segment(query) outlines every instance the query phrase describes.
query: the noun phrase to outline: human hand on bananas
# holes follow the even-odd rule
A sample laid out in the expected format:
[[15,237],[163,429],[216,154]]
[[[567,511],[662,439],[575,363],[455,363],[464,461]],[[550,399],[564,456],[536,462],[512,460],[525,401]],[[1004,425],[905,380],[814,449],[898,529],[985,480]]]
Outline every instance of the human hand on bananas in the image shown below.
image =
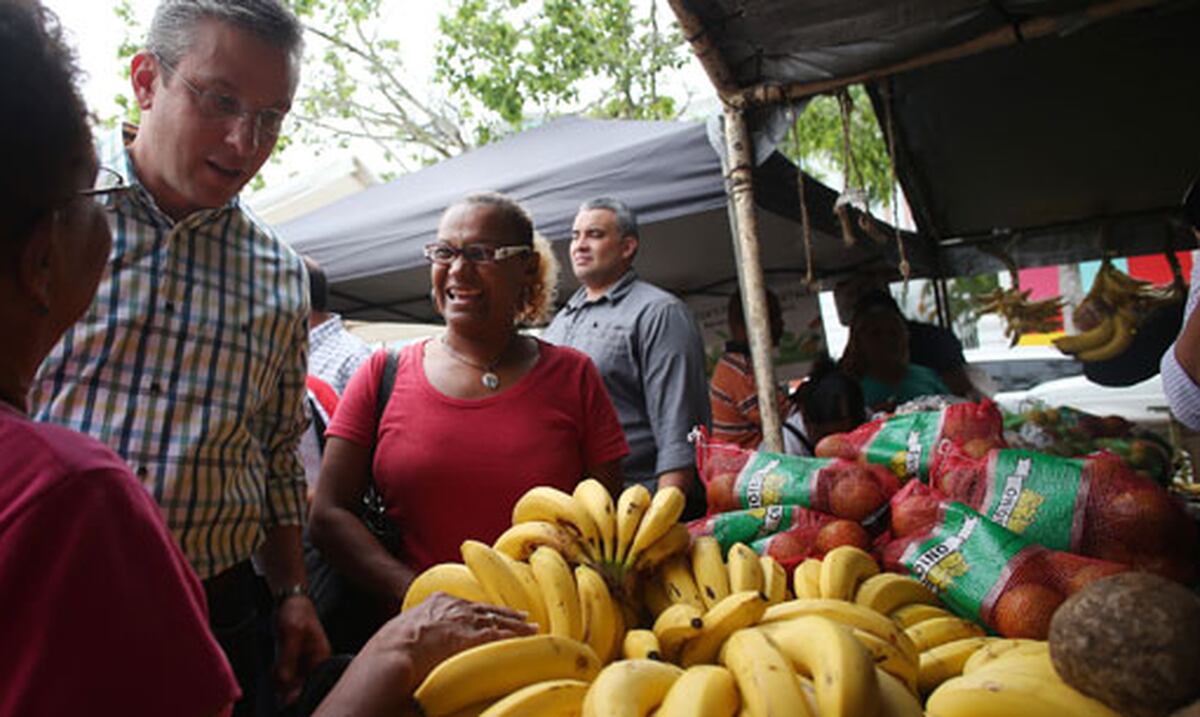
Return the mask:
[[975,307],[979,314],[995,313],[1006,321],[1005,335],[1010,338],[1010,346],[1015,346],[1024,333],[1042,333],[1057,330],[1063,301],[1060,297],[1035,301],[1030,300],[1031,290],[1022,290],[1018,288],[998,289],[975,298]]
[[389,621],[368,641],[319,708],[317,714],[400,715],[410,706],[413,693],[435,666],[450,656],[477,645],[497,640],[533,634],[537,628],[526,622],[522,613],[503,607],[466,601],[438,592]]

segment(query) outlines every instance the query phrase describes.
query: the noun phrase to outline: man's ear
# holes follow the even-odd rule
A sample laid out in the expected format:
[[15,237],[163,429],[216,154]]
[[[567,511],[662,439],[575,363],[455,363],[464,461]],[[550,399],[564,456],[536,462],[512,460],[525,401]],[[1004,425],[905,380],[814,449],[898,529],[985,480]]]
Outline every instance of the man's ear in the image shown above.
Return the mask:
[[156,59],[147,51],[142,51],[133,56],[131,63],[131,83],[139,107],[142,111],[151,109],[156,91],[155,79],[160,75],[160,66]]
[[46,216],[39,220],[20,249],[17,263],[18,283],[22,290],[34,304],[48,311],[51,304],[52,287],[53,237],[57,221],[56,212],[49,212]]
[[621,255],[624,260],[631,261],[635,255],[639,246],[639,239],[633,235],[626,235],[622,241]]

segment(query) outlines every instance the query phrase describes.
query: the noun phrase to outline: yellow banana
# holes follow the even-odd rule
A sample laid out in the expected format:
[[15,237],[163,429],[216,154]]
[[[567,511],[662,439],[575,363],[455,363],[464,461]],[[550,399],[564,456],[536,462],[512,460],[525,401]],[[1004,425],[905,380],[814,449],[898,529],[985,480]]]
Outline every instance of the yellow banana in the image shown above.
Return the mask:
[[673,684],[656,713],[654,717],[734,717],[738,711],[740,700],[736,683],[731,672],[724,667],[709,665],[699,665],[687,669]]
[[636,564],[639,554],[648,548],[678,523],[685,506],[685,495],[681,490],[673,486],[669,486],[656,491],[638,526],[629,550],[624,562],[627,566]]
[[988,638],[975,636],[964,638],[942,644],[920,653],[918,676],[918,691],[923,695],[927,695],[944,682],[961,674],[964,665],[970,657],[987,644]]
[[678,663],[686,668],[698,664],[711,664],[715,662],[722,645],[729,636],[736,631],[756,624],[762,616],[767,607],[766,597],[760,591],[742,591],[733,593],[704,614],[702,628],[698,634],[684,642]]
[[538,547],[545,546],[555,549],[572,564],[583,562],[585,557],[583,549],[577,537],[555,524],[547,521],[531,521],[512,525],[499,536],[493,545],[494,549],[516,560],[525,561]]
[[855,637],[871,656],[877,668],[891,675],[898,680],[913,694],[917,694],[919,666],[919,661],[908,656],[897,646],[861,629],[853,629]]
[[868,608],[852,603],[829,599],[797,599],[772,606],[764,613],[761,622],[766,623],[781,622],[801,617],[814,615],[829,618],[840,624],[872,634],[884,642],[894,645],[907,660],[916,666],[918,652],[908,635],[890,619]]
[[526,595],[529,612],[529,621],[538,625],[538,633],[548,633],[550,628],[548,615],[543,593],[529,564],[503,556],[505,560],[510,561],[513,569],[520,580]]
[[656,617],[673,604],[668,595],[660,574],[655,574],[647,579],[641,580],[640,585],[642,602],[651,615]]
[[653,631],[645,629],[631,629],[625,633],[622,645],[622,658],[627,659],[662,659],[661,648],[657,637]]
[[432,594],[439,591],[466,600],[476,602],[488,602],[488,598],[482,586],[467,566],[460,563],[445,563],[432,566],[417,576],[410,585],[404,597],[401,610],[406,610],[422,602]]
[[785,602],[787,595],[787,574],[785,569],[772,557],[764,555],[759,557],[759,561],[762,568],[763,580],[763,592],[767,595],[768,603],[773,605]]
[[659,614],[654,623],[652,629],[659,642],[661,655],[668,661],[676,661],[685,641],[699,634],[704,624],[701,610],[692,604],[678,603],[669,607]]
[[476,703],[451,712],[443,717],[480,717],[491,705],[495,704],[496,700],[487,700],[482,702]]
[[763,576],[762,567],[754,550],[742,543],[736,543],[729,549],[727,566],[730,578],[730,589],[731,593],[747,591],[763,591]]
[[1049,643],[1045,641],[1018,638],[1004,639],[989,638],[986,644],[970,656],[964,663],[961,671],[963,675],[971,674],[991,663],[1005,657],[1045,654],[1049,654]]
[[736,632],[726,640],[720,654],[721,663],[732,673],[738,686],[742,701],[741,713],[750,717],[813,717],[803,693],[800,682],[787,658],[758,630],[744,629]]
[[902,628],[907,628],[933,618],[952,616],[953,614],[944,608],[920,603],[915,603],[902,606],[891,612],[889,616]]
[[820,598],[819,578],[821,570],[821,560],[814,558],[807,558],[795,567],[793,574],[793,589],[797,598]]
[[589,686],[588,682],[575,679],[559,679],[545,681],[526,686],[499,700],[481,713],[480,717],[527,717],[531,715],[542,717],[576,717],[581,714],[583,701]]
[[828,551],[821,563],[821,568],[818,580],[819,589],[822,598],[841,600],[853,600],[858,587],[863,581],[879,573],[878,564],[870,555],[861,549],[853,546],[843,545]]
[[544,607],[539,612],[532,603],[526,589],[523,576],[519,574],[514,566],[520,564],[483,543],[468,539],[461,545],[461,553],[465,563],[483,588],[489,603],[509,607],[526,612],[530,621],[536,620],[536,616],[541,612],[544,620]]
[[537,635],[496,641],[467,649],[445,660],[435,667],[415,691],[414,698],[427,717],[437,717],[477,703],[506,696],[525,686],[553,679],[573,679],[590,682],[600,672],[601,662],[593,650],[584,643],[552,635]]
[[859,587],[854,599],[856,603],[887,615],[904,605],[914,603],[941,606],[940,601],[927,587],[913,578],[893,573],[881,573],[865,580]]
[[896,678],[877,667],[876,675],[879,686],[880,702],[880,708],[877,717],[923,717],[925,713],[919,700]]
[[722,555],[720,544],[714,536],[702,536],[696,538],[692,544],[690,554],[693,575],[706,609],[712,607],[730,593],[729,577]]
[[670,688],[684,672],[678,666],[655,660],[622,660],[609,665],[603,669],[589,688],[583,704],[583,717],[644,717],[661,704]]
[[575,567],[575,573],[582,612],[582,617],[584,628],[584,640],[589,644],[604,663],[609,662],[620,647],[620,637],[624,631],[622,611],[616,604],[602,575],[590,566],[583,565]]
[[1020,674],[1056,681],[1061,680],[1054,667],[1050,656],[1048,652],[1033,654],[1016,654],[1010,652],[976,669],[971,675]]
[[774,625],[768,637],[776,648],[790,660],[797,670],[812,677],[816,691],[816,699],[821,717],[851,717],[876,714],[880,700],[879,689],[873,660],[849,629],[823,617],[809,616]]
[[612,497],[607,488],[597,480],[589,478],[577,483],[572,496],[580,503],[596,525],[600,538],[601,558],[607,562],[613,562],[616,551],[616,509]]
[[648,489],[639,484],[634,484],[623,491],[618,500],[616,517],[617,523],[617,537],[616,552],[614,558],[615,562],[625,563],[630,549],[644,514],[651,503],[652,497]]
[[543,546],[538,548],[529,558],[529,564],[545,602],[548,624],[548,631],[553,634],[580,640],[584,637],[582,613],[577,586],[573,572],[563,557],[556,551],[551,548]]
[[1132,344],[1136,330],[1136,319],[1130,312],[1119,311],[1112,316],[1113,334],[1107,342],[1096,347],[1080,351],[1074,355],[1081,362],[1089,362],[1104,361],[1114,358],[1122,353]]
[[668,596],[673,603],[683,602],[700,608],[704,608],[704,603],[693,577],[690,566],[685,555],[678,555],[666,561],[660,569],[660,574]]
[[545,521],[554,524],[578,537],[587,555],[593,559],[598,559],[602,552],[598,528],[586,510],[573,496],[562,491],[548,486],[538,486],[529,490],[518,500],[513,509],[512,524],[518,524],[533,521]]
[[1076,354],[1082,351],[1091,350],[1106,344],[1112,339],[1116,326],[1111,315],[1104,317],[1100,324],[1088,330],[1075,335],[1066,335],[1053,339],[1053,344],[1062,352],[1068,354]]
[[936,618],[922,622],[904,630],[911,639],[918,652],[923,652],[939,645],[969,637],[982,637],[986,633],[979,625],[956,616]]
[[678,555],[686,555],[690,541],[690,535],[686,526],[682,523],[676,523],[670,527],[666,533],[639,554],[633,566],[636,570],[647,572],[652,570],[671,558]]
[[944,683],[931,694],[926,703],[926,714],[932,717],[1118,717],[1118,713],[1098,701],[1089,698],[1056,679],[1013,672],[985,671],[953,678]]

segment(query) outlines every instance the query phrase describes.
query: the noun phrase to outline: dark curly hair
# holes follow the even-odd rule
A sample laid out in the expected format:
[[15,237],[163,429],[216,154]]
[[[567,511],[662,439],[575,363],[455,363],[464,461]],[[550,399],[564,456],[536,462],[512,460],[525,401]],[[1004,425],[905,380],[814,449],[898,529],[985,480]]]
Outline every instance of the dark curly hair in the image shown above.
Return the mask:
[[58,18],[35,0],[0,0],[0,154],[5,160],[5,170],[0,175],[0,250],[20,246],[39,219],[71,198],[79,168],[94,152],[84,104],[76,87],[77,70],[73,54],[64,42]]

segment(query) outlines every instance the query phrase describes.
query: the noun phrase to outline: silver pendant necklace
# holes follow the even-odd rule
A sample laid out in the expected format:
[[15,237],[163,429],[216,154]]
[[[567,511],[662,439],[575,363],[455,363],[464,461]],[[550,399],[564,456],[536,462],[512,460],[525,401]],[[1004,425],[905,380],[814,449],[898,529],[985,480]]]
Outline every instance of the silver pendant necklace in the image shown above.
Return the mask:
[[511,335],[500,353],[490,362],[486,364],[479,364],[462,355],[450,345],[445,334],[441,334],[440,340],[442,345],[450,356],[457,361],[481,372],[480,383],[490,391],[496,391],[500,386],[501,380],[495,369],[512,344],[513,336]]

